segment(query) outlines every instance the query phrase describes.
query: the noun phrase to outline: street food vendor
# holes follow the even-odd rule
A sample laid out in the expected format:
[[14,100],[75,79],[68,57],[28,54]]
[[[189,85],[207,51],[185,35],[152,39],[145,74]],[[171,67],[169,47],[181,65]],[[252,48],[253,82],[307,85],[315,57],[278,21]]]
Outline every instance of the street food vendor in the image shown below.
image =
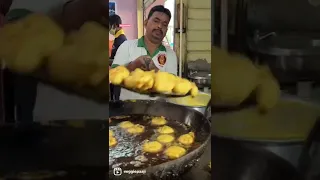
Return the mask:
[[[31,78],[14,73],[12,73],[14,77],[12,81],[14,81],[14,85],[11,90],[15,92],[14,95],[15,103],[13,107],[15,110],[15,120],[21,122],[31,122],[36,119],[43,120],[72,119],[87,118],[93,119],[98,118],[100,119],[108,117],[108,106],[102,106],[91,101],[71,95],[67,94],[52,87],[38,82]],[[6,18],[11,21],[20,19],[31,13],[42,13],[47,14],[54,18],[59,25],[67,32],[68,32],[78,29],[87,21],[94,21],[102,23],[107,27],[107,19],[109,15],[105,1],[100,0],[96,1],[78,0],[57,0],[53,1],[33,0],[6,0],[8,1],[12,1],[12,4]]]
[[[171,13],[168,9],[161,5],[153,7],[150,11],[147,18],[144,23],[145,29],[146,27],[145,35],[138,39],[125,41],[119,48],[116,53],[112,66],[112,68],[116,67],[120,65],[125,65],[131,71],[135,70],[136,68],[140,68],[147,71],[152,70],[159,71],[157,70],[168,72],[177,75],[177,58],[176,54],[172,49],[165,47],[162,43],[163,39],[166,35],[171,17]],[[149,96],[136,93],[129,91],[125,89],[121,89],[120,100],[135,99],[151,99]]]
[[[114,36],[114,39],[110,56],[110,59],[114,59],[115,56],[118,49],[121,44],[127,40],[124,31],[120,26],[122,23],[121,17],[118,15],[114,14],[110,16],[109,17],[109,30],[110,34]],[[111,84],[110,87],[111,99],[114,100],[119,100],[121,89],[119,86],[115,86]]]

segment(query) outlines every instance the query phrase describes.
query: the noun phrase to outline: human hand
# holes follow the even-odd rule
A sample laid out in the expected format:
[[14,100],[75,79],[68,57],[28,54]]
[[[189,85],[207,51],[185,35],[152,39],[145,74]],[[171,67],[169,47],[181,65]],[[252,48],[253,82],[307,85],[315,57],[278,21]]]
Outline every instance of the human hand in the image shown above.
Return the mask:
[[132,64],[132,68],[129,68],[133,70],[135,70],[133,69],[139,68],[145,71],[149,71],[153,70],[157,71],[159,70],[154,63],[151,57],[147,55],[143,56],[141,56],[136,59],[129,64]]

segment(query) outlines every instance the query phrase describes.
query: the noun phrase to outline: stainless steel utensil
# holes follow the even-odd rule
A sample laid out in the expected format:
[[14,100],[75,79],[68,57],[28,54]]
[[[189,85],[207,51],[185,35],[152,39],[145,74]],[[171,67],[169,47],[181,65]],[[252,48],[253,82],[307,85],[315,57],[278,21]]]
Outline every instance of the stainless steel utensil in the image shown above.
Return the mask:
[[196,71],[194,72],[188,76],[189,79],[196,84],[199,88],[210,87],[211,87],[211,73],[209,72],[203,72],[205,71],[198,72]]

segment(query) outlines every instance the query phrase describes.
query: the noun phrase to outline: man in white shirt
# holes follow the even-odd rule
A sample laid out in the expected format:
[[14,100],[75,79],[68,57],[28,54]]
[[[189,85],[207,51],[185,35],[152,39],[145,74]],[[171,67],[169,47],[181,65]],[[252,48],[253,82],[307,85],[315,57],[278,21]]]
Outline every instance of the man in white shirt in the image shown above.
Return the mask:
[[[17,121],[29,122],[35,119],[44,120],[71,119],[105,119],[108,115],[108,105],[102,106],[94,102],[71,95],[66,94],[52,87],[37,82],[30,78],[13,73],[14,80],[15,116]],[[42,13],[47,14],[54,18],[64,29],[67,32],[77,29],[86,21],[96,21],[102,23],[107,27],[108,23],[106,19],[108,18],[107,1],[103,0],[13,0],[7,18],[10,22],[24,17],[30,13]]]
[[[177,56],[173,50],[162,45],[163,38],[164,38],[168,29],[168,25],[171,18],[171,14],[169,10],[163,6],[159,5],[152,8],[149,13],[148,18],[144,23],[146,30],[145,35],[139,39],[129,40],[123,43],[118,49],[113,62],[112,68],[116,67],[120,65],[124,65],[131,71],[135,70],[136,68],[140,68],[144,70],[156,70],[165,71],[177,75]],[[141,95],[137,93],[132,92],[125,89],[121,89],[120,100],[135,99],[153,99],[146,95]]]

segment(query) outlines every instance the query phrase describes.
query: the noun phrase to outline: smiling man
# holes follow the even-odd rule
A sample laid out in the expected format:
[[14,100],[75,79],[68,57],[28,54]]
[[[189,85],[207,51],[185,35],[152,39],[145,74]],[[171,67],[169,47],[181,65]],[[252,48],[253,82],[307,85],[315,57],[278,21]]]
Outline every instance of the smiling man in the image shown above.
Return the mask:
[[[137,68],[145,70],[150,70],[163,71],[171,73],[177,75],[177,56],[173,50],[162,45],[163,38],[164,38],[168,29],[168,25],[171,18],[171,14],[169,10],[163,6],[159,5],[152,8],[149,13],[148,18],[144,23],[146,30],[144,36],[139,39],[129,40],[123,43],[119,48],[116,53],[113,63],[112,68],[116,67],[120,65],[125,65],[131,72]],[[121,89],[120,100],[135,99],[150,99],[150,97],[145,95],[141,95],[137,93],[132,92],[125,89]]]

